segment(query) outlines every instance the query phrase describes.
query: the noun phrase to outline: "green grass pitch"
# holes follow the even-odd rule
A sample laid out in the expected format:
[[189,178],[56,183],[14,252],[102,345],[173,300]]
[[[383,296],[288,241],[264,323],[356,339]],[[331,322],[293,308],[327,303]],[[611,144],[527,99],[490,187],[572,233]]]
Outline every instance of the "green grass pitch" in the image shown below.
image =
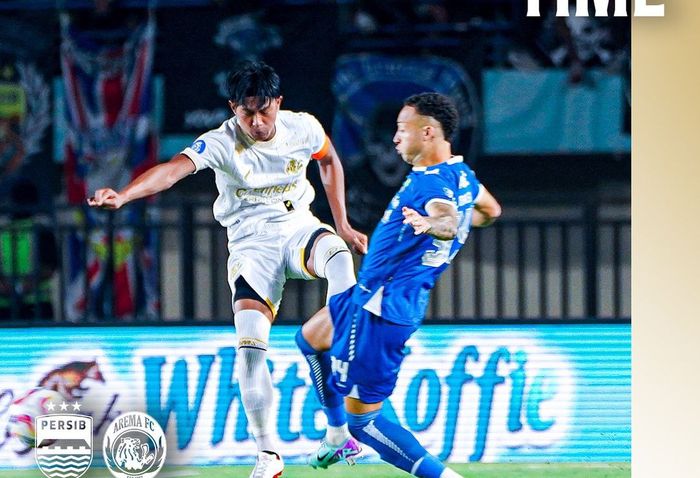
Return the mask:
[[[565,464],[491,464],[476,463],[472,464],[450,464],[452,468],[465,477],[472,478],[626,478],[631,477],[631,467],[629,463],[587,463]],[[409,475],[388,465],[370,465],[360,464],[353,467],[337,465],[326,470],[314,470],[307,466],[289,465],[285,468],[283,478],[395,478],[408,477]],[[228,466],[224,467],[166,467],[159,473],[158,478],[247,478],[253,466]],[[5,470],[0,472],[0,478],[44,478],[39,469],[17,471]],[[113,478],[106,468],[91,468],[83,477],[88,478]]]

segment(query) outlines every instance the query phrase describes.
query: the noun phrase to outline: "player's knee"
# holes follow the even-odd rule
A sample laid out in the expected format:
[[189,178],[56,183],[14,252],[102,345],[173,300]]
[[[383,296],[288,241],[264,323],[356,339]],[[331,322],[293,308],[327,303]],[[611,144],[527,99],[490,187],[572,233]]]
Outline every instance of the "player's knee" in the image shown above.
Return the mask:
[[327,278],[329,277],[326,267],[329,262],[336,258],[341,258],[350,272],[354,274],[352,258],[350,251],[343,239],[334,234],[326,234],[317,240],[314,247],[313,262],[313,268],[315,273],[318,277]]
[[271,324],[266,315],[257,310],[243,310],[235,313],[234,318],[234,325],[238,341],[238,347],[239,351],[245,349],[258,350],[263,352],[267,351],[270,332]]
[[257,374],[266,372],[259,371],[266,367],[266,356],[271,326],[270,322],[264,314],[256,310],[244,310],[236,313],[234,317],[234,323],[238,340],[237,353],[237,359],[240,363],[239,370],[239,382],[244,386],[249,380],[254,378]]
[[308,355],[315,354],[316,352],[303,335],[302,328],[299,328],[295,336],[295,341],[299,349],[303,355]]
[[373,411],[363,414],[358,414],[348,413],[347,416],[348,429],[352,436],[357,439],[366,443],[365,437],[366,433],[363,429],[380,414],[380,410]]

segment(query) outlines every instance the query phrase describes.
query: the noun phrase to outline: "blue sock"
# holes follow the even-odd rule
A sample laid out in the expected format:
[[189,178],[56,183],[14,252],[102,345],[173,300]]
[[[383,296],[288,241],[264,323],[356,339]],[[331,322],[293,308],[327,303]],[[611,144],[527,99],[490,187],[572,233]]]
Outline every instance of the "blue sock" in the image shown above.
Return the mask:
[[378,452],[383,460],[399,468],[420,478],[439,478],[445,467],[438,459],[429,454],[410,432],[399,425],[388,420],[381,415],[381,410],[360,415],[348,414],[348,423],[351,434],[360,441],[370,446]]
[[319,352],[314,349],[303,336],[300,328],[295,337],[296,343],[309,364],[310,368],[310,377],[318,398],[327,417],[329,426],[338,427],[347,424],[347,416],[345,411],[343,397],[328,386],[327,381],[331,374],[331,360],[328,352]]

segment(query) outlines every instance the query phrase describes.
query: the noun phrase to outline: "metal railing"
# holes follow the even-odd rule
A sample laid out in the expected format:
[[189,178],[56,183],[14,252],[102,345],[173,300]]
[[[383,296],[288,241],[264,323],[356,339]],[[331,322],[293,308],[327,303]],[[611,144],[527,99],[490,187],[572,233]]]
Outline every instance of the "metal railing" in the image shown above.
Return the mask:
[[[575,320],[628,319],[630,315],[630,233],[629,204],[605,204],[588,202],[554,207],[506,206],[504,217],[489,228],[473,229],[466,244],[436,285],[426,316],[426,321],[477,320]],[[56,238],[61,264],[53,280],[55,321],[95,323],[117,320],[136,323],[178,323],[231,321],[231,297],[227,279],[227,232],[212,218],[210,202],[184,200],[176,205],[148,206],[140,221],[126,227],[114,213],[104,212],[101,225],[90,225],[81,219],[81,208],[60,208],[48,223]],[[287,284],[278,316],[279,323],[299,323],[324,305],[325,281],[291,281]],[[151,290],[143,285],[148,279],[138,272],[146,262],[152,274]],[[122,313],[125,294],[136,305],[133,312]],[[144,240],[149,233],[156,245],[145,255]]]

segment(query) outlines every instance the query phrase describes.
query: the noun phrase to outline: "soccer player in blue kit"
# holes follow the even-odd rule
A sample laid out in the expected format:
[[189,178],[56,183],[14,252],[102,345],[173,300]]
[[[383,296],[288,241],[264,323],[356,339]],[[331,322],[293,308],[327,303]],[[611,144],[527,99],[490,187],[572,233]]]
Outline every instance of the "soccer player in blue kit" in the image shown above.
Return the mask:
[[[397,130],[393,140],[401,157],[413,167],[400,189],[392,199],[370,241],[369,249],[360,269],[356,285],[332,297],[328,305],[308,321],[297,334],[297,343],[310,364],[312,381],[331,424],[336,428],[346,424],[353,437],[376,450],[383,460],[415,476],[427,478],[448,478],[460,476],[426,451],[410,432],[382,415],[382,404],[393,392],[404,355],[405,343],[422,322],[432,287],[467,239],[471,226],[481,227],[490,225],[501,213],[501,206],[459,156],[452,156],[450,140],[458,125],[458,112],[447,96],[435,93],[423,93],[406,98],[397,120]],[[344,459],[350,462],[359,451],[345,443],[329,443],[328,434],[318,452],[309,458],[313,468],[325,468]]]

